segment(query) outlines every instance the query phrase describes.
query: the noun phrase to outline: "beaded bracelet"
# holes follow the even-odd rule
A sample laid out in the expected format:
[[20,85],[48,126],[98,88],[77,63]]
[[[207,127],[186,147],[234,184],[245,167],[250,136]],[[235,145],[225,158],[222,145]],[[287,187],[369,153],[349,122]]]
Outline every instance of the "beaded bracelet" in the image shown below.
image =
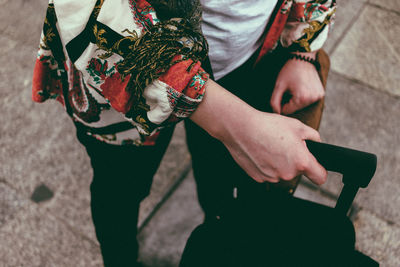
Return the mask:
[[294,59],[300,60],[303,61],[308,62],[314,65],[317,71],[319,71],[321,66],[320,66],[319,62],[315,59],[310,58],[303,55],[295,54],[290,53],[290,54],[287,55],[287,60]]

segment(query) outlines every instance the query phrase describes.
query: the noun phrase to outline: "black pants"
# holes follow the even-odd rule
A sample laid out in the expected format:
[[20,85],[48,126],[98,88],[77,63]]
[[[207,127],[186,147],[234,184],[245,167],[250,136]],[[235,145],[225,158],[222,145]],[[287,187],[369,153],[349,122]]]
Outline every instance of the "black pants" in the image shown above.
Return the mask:
[[[170,128],[163,131],[154,147],[136,147],[109,145],[96,140],[78,130],[78,139],[86,148],[94,172],[91,187],[91,209],[97,237],[100,244],[105,266],[134,266],[138,255],[138,247],[136,236],[139,204],[149,193],[153,177],[171,138],[174,129]],[[235,162],[222,144],[188,119],[185,124],[189,149],[192,155],[194,175],[196,180],[199,200],[207,218],[217,215],[222,207],[233,198],[233,187],[238,187],[239,194],[252,194],[265,191],[265,185],[257,183],[245,174]],[[258,109],[268,111],[269,107],[269,100],[277,72],[280,68],[279,60],[267,60],[255,69],[253,67],[255,58],[254,56],[243,65],[217,82]]]
[[77,135],[80,142],[84,145],[91,160],[91,164],[93,169],[93,179],[90,187],[91,197],[91,210],[97,238],[101,246],[101,250],[105,266],[134,266],[138,256],[138,244],[136,239],[139,204],[149,193],[153,177],[157,169],[171,137],[173,132],[172,128],[160,134],[156,147],[145,147],[123,146],[112,145],[101,142],[83,133],[78,129]]

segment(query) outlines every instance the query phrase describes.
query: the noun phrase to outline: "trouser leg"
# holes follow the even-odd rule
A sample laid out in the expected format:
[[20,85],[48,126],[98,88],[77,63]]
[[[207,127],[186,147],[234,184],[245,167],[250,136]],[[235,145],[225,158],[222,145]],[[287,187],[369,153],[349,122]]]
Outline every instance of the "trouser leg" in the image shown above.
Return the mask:
[[91,205],[92,217],[95,228],[97,238],[100,244],[103,258],[105,266],[135,266],[138,257],[137,228],[139,204],[149,193],[153,177],[158,167],[162,157],[167,147],[173,132],[173,128],[164,130],[160,135],[155,147],[118,146],[106,144],[98,141],[93,138],[78,132],[78,138],[82,144],[86,147],[87,152],[90,157],[93,170],[93,179],[90,187],[91,197]]

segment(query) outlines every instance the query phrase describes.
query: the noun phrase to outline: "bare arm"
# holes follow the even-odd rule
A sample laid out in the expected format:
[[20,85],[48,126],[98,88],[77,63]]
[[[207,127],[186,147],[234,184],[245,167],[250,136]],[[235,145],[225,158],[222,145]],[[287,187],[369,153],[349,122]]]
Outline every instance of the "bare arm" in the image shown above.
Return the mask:
[[316,160],[307,149],[304,140],[308,139],[318,141],[320,140],[318,132],[296,120],[275,114],[261,112],[253,108],[211,80],[206,83],[206,93],[202,102],[190,118],[211,135],[221,141],[227,148],[237,163],[255,180],[259,182],[277,182],[281,179],[289,180],[300,174],[304,174],[312,181],[317,184],[322,184],[326,179],[326,171]]

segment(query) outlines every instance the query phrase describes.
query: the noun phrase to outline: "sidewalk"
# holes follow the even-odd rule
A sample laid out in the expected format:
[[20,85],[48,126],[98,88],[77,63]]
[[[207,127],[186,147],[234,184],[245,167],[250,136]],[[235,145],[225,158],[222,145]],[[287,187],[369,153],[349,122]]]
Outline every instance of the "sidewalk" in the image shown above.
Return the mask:
[[[38,40],[47,4],[45,0],[0,0],[0,114],[0,266],[102,266],[101,257],[91,221],[89,205],[89,187],[91,175],[88,159],[75,137],[71,122],[58,103],[34,104],[30,97],[31,78]],[[338,0],[339,6],[335,28],[325,48],[331,56],[332,68],[328,83],[325,112],[320,130],[324,141],[330,143],[376,153],[378,157],[378,170],[368,189],[359,191],[355,204],[355,211],[352,216],[357,232],[357,248],[380,262],[382,266],[396,267],[400,265],[400,135],[400,119],[397,115],[400,109],[400,3],[396,0]],[[202,221],[202,215],[196,200],[194,183],[190,169],[190,158],[186,148],[182,125],[178,125],[175,135],[155,179],[150,197],[141,205],[140,226],[141,259],[151,267],[177,266],[186,239],[194,227]],[[297,196],[332,205],[340,189],[340,180],[332,173],[327,184],[318,188],[304,180],[296,192]]]

